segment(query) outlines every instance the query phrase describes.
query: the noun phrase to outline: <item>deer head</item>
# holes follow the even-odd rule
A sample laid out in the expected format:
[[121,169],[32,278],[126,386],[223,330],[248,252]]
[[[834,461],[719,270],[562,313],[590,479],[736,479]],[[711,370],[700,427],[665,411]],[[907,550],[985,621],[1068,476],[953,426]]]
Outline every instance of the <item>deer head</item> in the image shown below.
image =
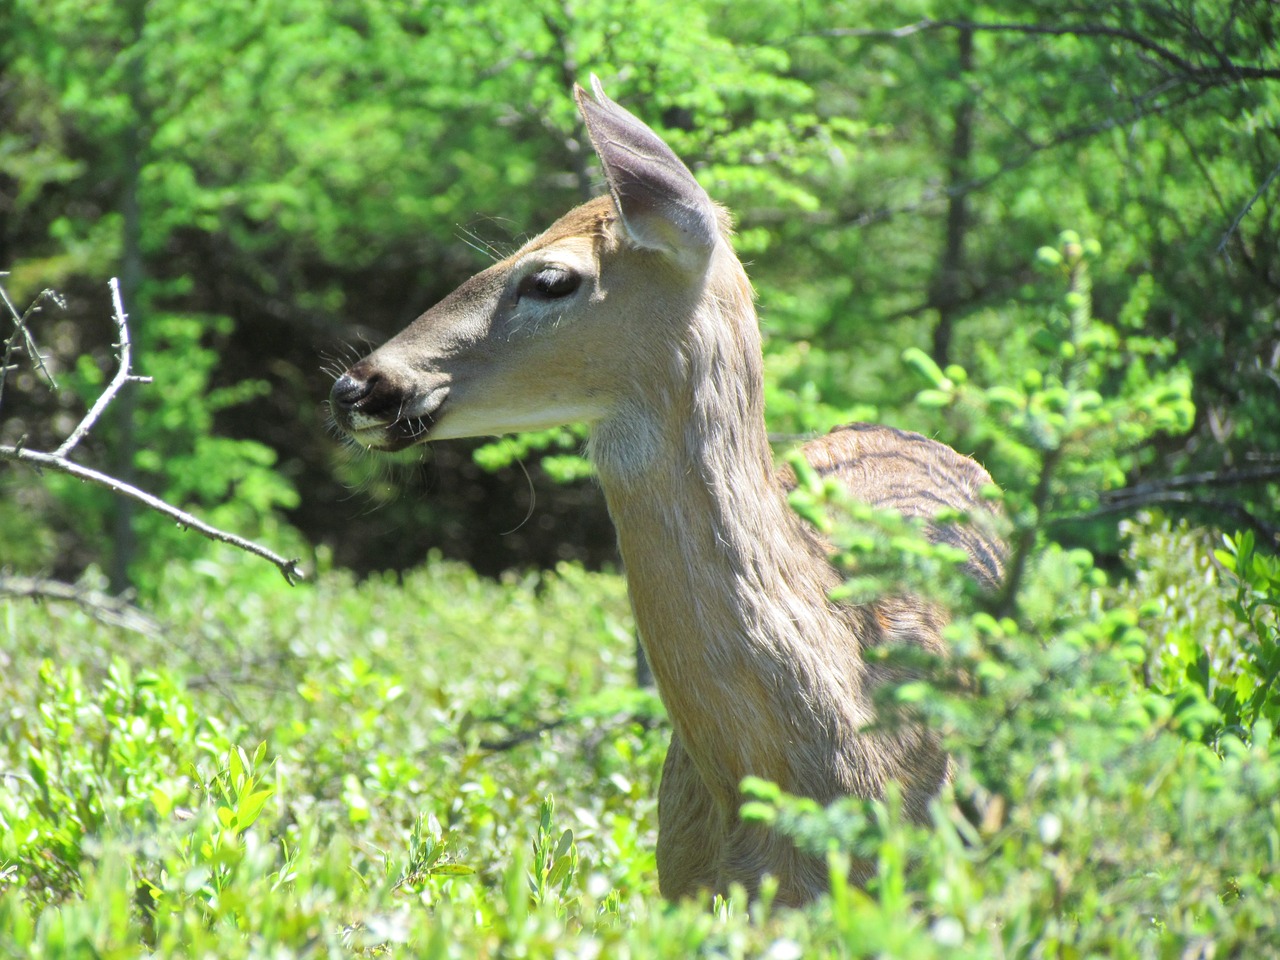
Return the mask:
[[593,76],[593,95],[575,86],[574,95],[606,176],[610,193],[574,209],[511,256],[471,278],[391,340],[345,372],[331,388],[331,407],[336,424],[359,443],[378,450],[397,450],[423,441],[540,429],[572,422],[596,423],[615,418],[633,420],[656,402],[654,384],[667,384],[678,361],[671,348],[703,299],[712,262],[725,256],[740,270],[724,238],[725,218],[687,168],[651,129],[607,97]]

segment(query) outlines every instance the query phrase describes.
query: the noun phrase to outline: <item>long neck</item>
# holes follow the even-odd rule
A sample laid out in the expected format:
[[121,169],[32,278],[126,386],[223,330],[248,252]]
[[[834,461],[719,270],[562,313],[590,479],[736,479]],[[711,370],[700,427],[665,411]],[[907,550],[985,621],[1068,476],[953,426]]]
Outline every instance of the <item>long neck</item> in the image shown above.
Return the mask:
[[654,392],[642,429],[633,414],[624,423],[633,443],[637,433],[647,433],[643,459],[621,449],[623,424],[602,424],[592,446],[618,536],[641,638],[674,725],[705,781],[730,804],[742,777],[751,773],[787,785],[803,779],[788,746],[838,737],[861,670],[847,615],[827,601],[836,579],[821,548],[795,517],[775,476],[763,420],[760,353],[755,317],[745,280],[731,276],[704,304],[671,366],[685,378]]

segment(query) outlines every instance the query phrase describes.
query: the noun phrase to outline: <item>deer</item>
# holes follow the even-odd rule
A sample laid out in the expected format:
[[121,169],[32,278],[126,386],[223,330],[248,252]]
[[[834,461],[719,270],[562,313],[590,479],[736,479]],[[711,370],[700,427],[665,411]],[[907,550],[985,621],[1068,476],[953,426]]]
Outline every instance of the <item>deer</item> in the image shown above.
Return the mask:
[[[590,92],[575,84],[573,95],[607,183],[608,192],[574,208],[511,255],[475,275],[334,381],[329,399],[333,420],[350,441],[375,451],[397,451],[416,444],[586,423],[587,449],[613,521],[637,629],[673,730],[658,789],[658,891],[669,900],[726,892],[737,883],[753,896],[770,875],[778,903],[801,904],[829,890],[829,866],[766,826],[741,815],[741,781],[752,775],[824,804],[845,796],[880,799],[894,781],[906,815],[920,822],[952,771],[940,738],[921,723],[879,724],[874,704],[876,690],[894,678],[874,648],[906,643],[942,657],[946,613],[927,599],[892,595],[861,603],[836,602],[831,594],[842,582],[824,538],[789,506],[790,467],[775,468],[764,416],[761,340],[751,284],[731,245],[731,219],[656,132],[608,97],[593,74]],[[1002,577],[1003,547],[989,524],[955,522],[953,517],[992,514],[990,475],[973,460],[923,435],[871,424],[851,424],[803,445],[801,454],[818,476],[841,482],[858,500],[922,520],[932,538],[966,550],[966,572],[989,589]],[[849,879],[864,885],[875,866],[854,861]]]

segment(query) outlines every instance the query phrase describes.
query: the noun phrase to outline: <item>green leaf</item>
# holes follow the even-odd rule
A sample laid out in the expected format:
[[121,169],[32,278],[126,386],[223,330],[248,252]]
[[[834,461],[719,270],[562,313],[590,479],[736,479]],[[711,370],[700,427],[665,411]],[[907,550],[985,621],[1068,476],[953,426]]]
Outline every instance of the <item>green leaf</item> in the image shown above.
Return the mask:
[[902,353],[902,360],[906,365],[920,376],[923,381],[940,391],[947,392],[954,386],[935,361],[922,350],[917,347],[909,347]]

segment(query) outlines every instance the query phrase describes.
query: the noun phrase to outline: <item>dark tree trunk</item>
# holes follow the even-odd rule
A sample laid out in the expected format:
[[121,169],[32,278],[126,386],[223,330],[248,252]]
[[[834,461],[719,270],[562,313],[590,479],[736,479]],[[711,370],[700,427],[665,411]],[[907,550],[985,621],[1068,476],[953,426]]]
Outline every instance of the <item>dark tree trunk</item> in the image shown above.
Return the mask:
[[[139,190],[148,136],[148,113],[144,91],[144,59],[143,36],[146,18],[146,0],[123,0],[128,19],[131,47],[126,77],[131,117],[122,139],[121,213],[122,217],[122,257],[120,281],[121,299],[130,316],[131,329],[137,332],[144,271],[141,244],[141,218]],[[108,574],[112,592],[120,593],[130,587],[129,567],[137,551],[137,540],[134,528],[135,502],[127,497],[117,497],[112,526],[112,552]],[[112,411],[117,420],[116,441],[112,469],[114,477],[131,485],[135,484],[135,434],[136,392],[127,386],[116,399]]]
[[[948,202],[943,250],[929,292],[929,301],[937,313],[937,322],[934,330],[932,352],[933,359],[941,366],[949,362],[950,347],[954,322],[966,297],[968,285],[965,275],[964,246],[969,221],[966,182],[969,176],[973,139],[974,98],[966,95],[955,108],[952,140],[947,160]],[[957,32],[958,69],[962,79],[973,70],[973,30],[962,29]]]

